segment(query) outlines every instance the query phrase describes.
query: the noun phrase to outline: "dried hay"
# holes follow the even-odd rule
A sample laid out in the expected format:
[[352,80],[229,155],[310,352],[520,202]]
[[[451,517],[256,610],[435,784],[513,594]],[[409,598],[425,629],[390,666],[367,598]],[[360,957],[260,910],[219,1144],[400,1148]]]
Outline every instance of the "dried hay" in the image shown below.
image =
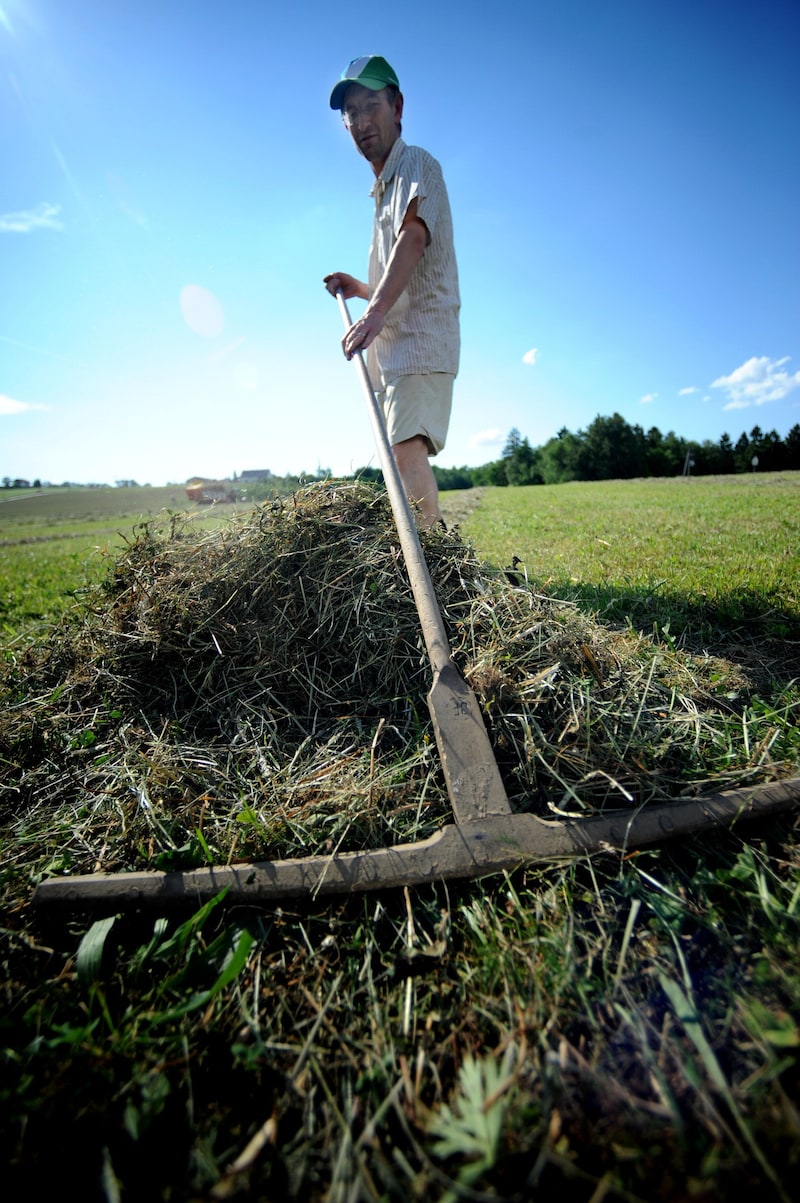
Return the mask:
[[[43,645],[30,649],[6,669],[0,730],[0,796],[3,824],[39,847],[38,872],[90,872],[280,857],[395,843],[429,836],[450,814],[425,700],[431,674],[387,498],[369,484],[346,482],[315,486],[236,517],[223,529],[200,535],[184,517],[140,525],[104,581]],[[581,816],[665,799],[704,783],[706,763],[720,763],[719,748],[731,748],[717,786],[776,775],[773,765],[732,743],[730,706],[704,677],[704,664],[628,632],[610,630],[567,604],[510,583],[483,564],[456,532],[423,533],[424,548],[457,663],[482,705],[513,809]]]

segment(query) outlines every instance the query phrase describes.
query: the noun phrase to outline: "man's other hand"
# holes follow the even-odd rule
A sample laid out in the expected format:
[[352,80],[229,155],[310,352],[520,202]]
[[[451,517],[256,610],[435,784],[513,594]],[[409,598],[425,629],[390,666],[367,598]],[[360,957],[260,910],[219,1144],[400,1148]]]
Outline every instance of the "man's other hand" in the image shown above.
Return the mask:
[[345,300],[356,298],[364,299],[364,284],[351,275],[343,272],[334,272],[324,277],[323,282],[327,290],[332,296],[336,296],[337,292],[341,291]]

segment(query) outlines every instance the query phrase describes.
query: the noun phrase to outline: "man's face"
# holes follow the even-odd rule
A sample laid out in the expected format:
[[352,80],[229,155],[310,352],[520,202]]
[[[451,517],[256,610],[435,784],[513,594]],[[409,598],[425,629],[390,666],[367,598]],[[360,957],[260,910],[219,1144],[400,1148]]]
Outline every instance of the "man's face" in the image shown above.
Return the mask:
[[380,172],[399,134],[399,128],[402,111],[402,97],[398,94],[393,102],[389,101],[386,91],[373,91],[355,83],[348,88],[344,98],[343,115],[348,125],[353,139],[362,155],[372,164],[376,174]]

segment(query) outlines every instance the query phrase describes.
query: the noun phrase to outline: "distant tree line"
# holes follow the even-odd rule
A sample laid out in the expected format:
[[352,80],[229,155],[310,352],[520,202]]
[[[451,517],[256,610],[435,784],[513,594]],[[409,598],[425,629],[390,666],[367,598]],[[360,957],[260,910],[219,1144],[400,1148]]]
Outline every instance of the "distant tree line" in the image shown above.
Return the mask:
[[[510,431],[500,458],[481,466],[445,468],[432,465],[440,490],[456,490],[488,485],[507,486],[684,475],[707,475],[800,470],[800,424],[795,424],[783,440],[775,430],[764,433],[757,425],[748,434],[742,433],[734,445],[727,432],[715,443],[707,439],[701,443],[679,437],[671,431],[664,436],[657,427],[632,426],[616,412],[610,417],[597,417],[586,429],[573,433],[564,427],[541,447],[535,447],[515,428]],[[268,480],[248,481],[242,495],[253,501],[291,493],[302,486],[331,478],[330,469],[319,467],[316,472],[278,477],[271,474]],[[351,475],[369,481],[383,481],[380,468],[361,467]],[[42,487],[40,480],[29,482],[5,476],[0,481],[3,488]],[[117,487],[136,486],[135,481],[116,481]]]
[[433,468],[440,490],[459,489],[485,485],[506,486],[685,475],[701,475],[800,470],[800,424],[795,424],[783,440],[774,430],[765,433],[756,425],[749,434],[742,433],[734,445],[728,434],[723,434],[717,443],[706,440],[701,443],[681,438],[670,432],[664,436],[655,426],[646,431],[641,426],[629,424],[617,412],[610,417],[597,417],[586,429],[575,434],[564,427],[543,446],[535,447],[515,428],[509,434],[500,459],[477,468]]
[[[73,488],[80,489],[86,488],[97,489],[107,489],[110,485],[100,482],[89,482],[85,483],[65,481],[58,484],[36,478],[32,481],[26,479],[4,476],[0,482],[3,489],[12,489],[16,490],[27,489],[38,490],[56,488],[69,489]],[[139,487],[135,481],[116,481],[118,487],[122,486]]]

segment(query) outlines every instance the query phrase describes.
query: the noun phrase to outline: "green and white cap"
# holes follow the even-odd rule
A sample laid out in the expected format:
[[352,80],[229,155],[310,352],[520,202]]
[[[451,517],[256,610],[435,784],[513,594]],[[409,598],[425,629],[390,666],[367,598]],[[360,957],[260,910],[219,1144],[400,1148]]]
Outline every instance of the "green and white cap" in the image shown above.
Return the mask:
[[399,81],[392,67],[383,57],[372,55],[357,57],[349,63],[330,95],[330,108],[341,110],[346,89],[354,83],[377,92],[389,85],[399,88]]

